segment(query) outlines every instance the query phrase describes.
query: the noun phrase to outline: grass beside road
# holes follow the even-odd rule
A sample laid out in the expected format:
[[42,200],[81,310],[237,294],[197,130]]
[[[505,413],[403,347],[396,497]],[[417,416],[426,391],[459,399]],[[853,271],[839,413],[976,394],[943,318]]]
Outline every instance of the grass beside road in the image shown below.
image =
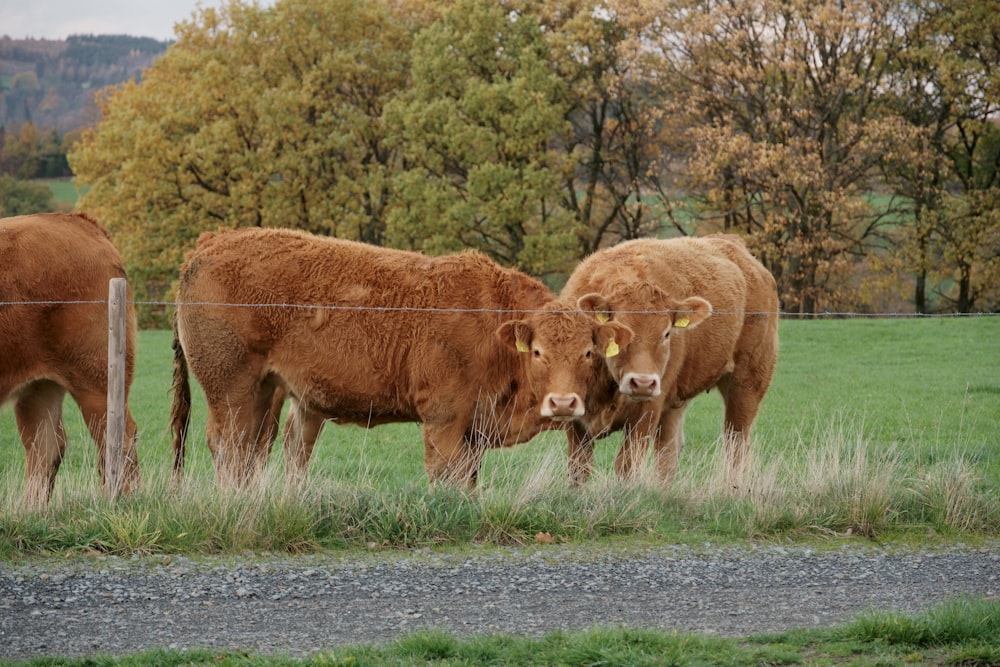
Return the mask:
[[140,454],[144,484],[136,495],[110,505],[98,490],[94,449],[71,402],[66,408],[72,445],[57,479],[54,501],[46,513],[22,512],[23,456],[10,409],[0,417],[0,559],[70,551],[95,551],[115,553],[244,553],[248,551],[300,552],[321,549],[388,548],[479,543],[506,544],[548,540],[578,542],[623,536],[659,542],[690,542],[702,540],[868,538],[905,540],[990,538],[1000,533],[1000,440],[995,436],[1000,419],[1000,317],[966,319],[783,321],[781,327],[782,346],[776,378],[758,419],[747,489],[733,495],[725,487],[720,443],[721,403],[715,393],[697,398],[686,419],[687,444],[675,484],[664,492],[647,476],[634,483],[622,483],[609,473],[619,436],[598,444],[597,474],[582,491],[566,484],[564,435],[548,432],[528,444],[488,454],[475,492],[429,487],[423,472],[423,448],[418,424],[386,425],[369,430],[328,425],[316,447],[309,483],[299,489],[285,489],[280,447],[274,452],[264,485],[241,493],[218,493],[204,439],[204,402],[197,393],[184,485],[170,486],[170,333],[142,332],[131,405],[141,431]]
[[635,629],[596,629],[576,633],[555,632],[538,639],[498,636],[459,639],[448,633],[429,631],[408,635],[383,647],[351,646],[328,650],[303,658],[265,656],[243,651],[155,651],[120,657],[41,658],[13,663],[0,661],[0,665],[85,667],[155,665],[159,667],[294,666],[396,666],[437,665],[449,667],[488,665],[547,666],[551,665],[616,667],[650,665],[698,666],[809,665],[935,665],[1000,666],[1000,602],[975,599],[956,599],[916,616],[877,612],[863,614],[850,623],[833,629],[795,631],[783,634],[736,639]]

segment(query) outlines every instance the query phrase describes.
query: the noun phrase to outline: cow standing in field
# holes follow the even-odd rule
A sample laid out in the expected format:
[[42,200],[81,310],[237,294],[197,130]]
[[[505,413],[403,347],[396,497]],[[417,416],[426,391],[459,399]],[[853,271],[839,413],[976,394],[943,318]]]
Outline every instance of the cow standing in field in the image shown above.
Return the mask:
[[594,440],[624,428],[625,438],[614,463],[618,475],[631,476],[652,442],[657,477],[666,485],[674,479],[683,442],[683,415],[693,397],[717,387],[724,402],[724,437],[729,485],[740,486],[746,462],[750,431],[773,375],[778,349],[778,300],[775,281],[769,271],[750,254],[742,240],[736,235],[714,235],[709,237],[629,241],[590,256],[575,269],[562,293],[562,298],[594,313],[598,319],[620,322],[632,332],[628,344],[604,351],[606,363],[597,366],[587,397],[586,412],[568,430],[570,479],[577,484],[586,481],[592,468]]
[[[50,499],[56,475],[68,444],[61,410],[68,391],[78,405],[98,449],[97,463],[103,483],[107,403],[108,325],[107,303],[110,279],[125,276],[122,259],[105,232],[97,223],[83,215],[42,214],[0,219],[0,403],[12,401],[19,434],[25,449],[25,507],[43,508]],[[139,483],[139,470],[135,442],[136,426],[126,406],[122,489],[129,492]],[[131,301],[127,304],[126,357],[126,404],[134,367],[136,317]]]
[[[172,415],[176,475],[180,472],[190,407],[187,374],[188,366],[205,391],[208,407],[207,437],[218,479],[224,485],[243,485],[262,470],[275,435],[282,396],[291,398],[284,436],[286,476],[293,483],[305,477],[312,449],[325,420],[369,426],[391,422],[418,421],[423,425],[426,471],[430,479],[474,484],[484,448],[524,443],[556,420],[581,416],[597,347],[621,328],[617,323],[601,325],[589,314],[544,309],[556,297],[541,283],[513,269],[504,269],[476,251],[438,258],[289,230],[248,229],[204,234],[181,268],[175,329],[175,397]],[[520,354],[526,338],[536,341],[533,355]]]

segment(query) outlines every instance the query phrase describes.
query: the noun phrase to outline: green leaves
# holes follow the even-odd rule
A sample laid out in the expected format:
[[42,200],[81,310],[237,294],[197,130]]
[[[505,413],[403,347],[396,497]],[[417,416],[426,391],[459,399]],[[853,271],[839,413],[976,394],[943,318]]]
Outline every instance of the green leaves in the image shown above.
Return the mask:
[[570,247],[551,247],[552,253],[525,255],[525,250],[554,225],[566,229],[572,225],[571,218],[556,207],[559,195],[558,158],[547,149],[563,129],[565,113],[563,82],[548,64],[545,39],[536,20],[491,3],[465,0],[415,36],[412,84],[388,106],[386,118],[408,170],[396,176],[398,203],[393,209],[390,237],[396,243],[418,238],[416,247],[429,252],[443,252],[474,246],[507,265],[517,264],[536,273],[554,270],[574,257]]

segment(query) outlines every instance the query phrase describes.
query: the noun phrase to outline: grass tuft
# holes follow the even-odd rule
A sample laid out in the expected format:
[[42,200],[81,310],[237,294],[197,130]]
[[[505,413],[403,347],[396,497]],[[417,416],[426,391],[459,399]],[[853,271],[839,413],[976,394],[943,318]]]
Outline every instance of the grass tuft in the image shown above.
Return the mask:
[[218,488],[212,474],[190,475],[175,487],[165,466],[147,473],[140,491],[110,503],[94,480],[79,475],[66,480],[46,511],[24,512],[13,494],[8,496],[0,529],[0,554],[12,555],[84,549],[117,554],[181,553],[306,552],[332,548],[407,548],[476,542],[502,545],[590,540],[619,535],[674,537],[695,527],[707,534],[738,538],[812,535],[875,538],[909,530],[950,534],[995,533],[1000,523],[998,504],[960,451],[919,469],[895,447],[876,447],[866,434],[863,420],[839,419],[796,436],[793,447],[782,449],[762,438],[746,472],[744,487],[736,490],[727,487],[721,444],[686,452],[677,480],[668,490],[660,487],[648,462],[633,480],[624,481],[599,468],[584,488],[570,488],[565,476],[565,458],[557,445],[493,462],[475,490],[429,485],[420,477],[388,486],[383,468],[362,460],[349,480],[338,480],[314,473],[302,486],[287,486],[280,466],[269,466],[262,481],[240,490]]
[[977,598],[962,597],[937,606],[918,616],[910,616],[898,613],[872,611],[859,617],[852,623],[844,627],[840,634],[843,639],[880,642],[918,647],[935,647],[973,642],[990,643],[1000,636],[1000,601]]

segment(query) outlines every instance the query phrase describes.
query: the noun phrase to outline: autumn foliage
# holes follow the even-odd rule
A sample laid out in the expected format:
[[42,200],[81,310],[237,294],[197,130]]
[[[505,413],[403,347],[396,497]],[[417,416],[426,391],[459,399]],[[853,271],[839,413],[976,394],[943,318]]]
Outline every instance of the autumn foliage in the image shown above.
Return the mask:
[[182,258],[201,231],[223,227],[288,227],[436,254],[476,246],[506,265],[517,265],[558,285],[579,258],[623,239],[727,230],[741,234],[778,279],[783,310],[806,314],[843,310],[970,311],[1000,308],[1000,126],[1000,15],[993,2],[746,0],[505,0],[372,0],[280,0],[269,7],[233,0],[217,8],[202,8],[177,28],[177,42],[137,81],[103,92],[102,119],[69,156],[75,175],[90,188],[80,205],[108,225],[127,259],[139,299],[165,299]]

